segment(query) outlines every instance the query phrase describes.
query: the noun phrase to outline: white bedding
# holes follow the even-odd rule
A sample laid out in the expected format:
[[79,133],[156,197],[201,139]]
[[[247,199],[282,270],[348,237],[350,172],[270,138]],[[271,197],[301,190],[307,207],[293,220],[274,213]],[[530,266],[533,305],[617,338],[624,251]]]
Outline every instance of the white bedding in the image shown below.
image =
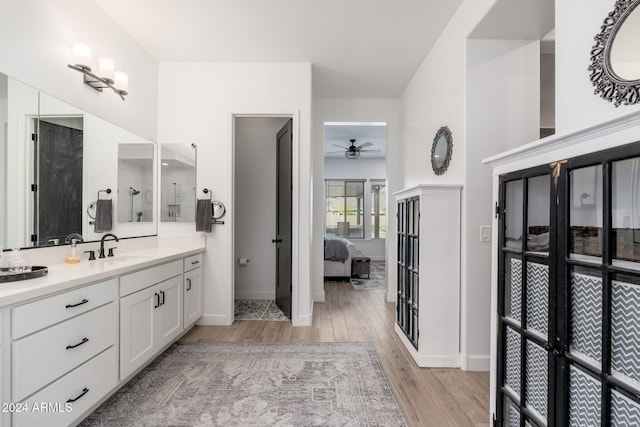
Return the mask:
[[349,278],[351,275],[351,261],[352,255],[356,248],[354,244],[350,241],[343,238],[339,238],[335,237],[335,238],[343,241],[347,247],[349,253],[349,257],[343,262],[336,261],[324,260],[324,277],[345,277]]

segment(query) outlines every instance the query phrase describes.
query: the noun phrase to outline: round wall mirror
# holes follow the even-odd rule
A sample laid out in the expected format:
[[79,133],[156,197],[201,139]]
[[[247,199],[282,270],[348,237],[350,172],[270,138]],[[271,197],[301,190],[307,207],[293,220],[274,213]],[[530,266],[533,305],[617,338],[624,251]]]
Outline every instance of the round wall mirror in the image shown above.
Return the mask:
[[617,0],[614,10],[609,13],[602,24],[600,33],[595,36],[595,43],[591,51],[591,63],[588,69],[590,73],[590,79],[595,88],[594,92],[617,107],[622,104],[627,105],[632,105],[640,102],[640,52],[637,48],[637,41],[640,37],[640,0]]
[[453,143],[451,132],[447,126],[442,126],[437,132],[434,138],[431,150],[431,162],[433,171],[437,175],[441,175],[445,173],[451,160]]

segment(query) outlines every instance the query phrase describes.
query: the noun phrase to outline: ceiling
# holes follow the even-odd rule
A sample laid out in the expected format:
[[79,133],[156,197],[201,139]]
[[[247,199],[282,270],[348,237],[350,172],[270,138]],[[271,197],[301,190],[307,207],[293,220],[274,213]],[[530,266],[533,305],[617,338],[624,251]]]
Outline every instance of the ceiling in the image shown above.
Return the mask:
[[309,62],[313,64],[313,84],[314,98],[398,98],[410,79],[459,5],[461,0],[223,0],[93,0],[159,62]]
[[381,150],[377,153],[369,152],[363,152],[360,159],[373,158],[385,158],[387,151],[387,138],[388,132],[386,123],[337,123],[329,124],[325,123],[324,128],[324,148],[325,158],[344,158],[344,151],[338,146],[347,147],[351,145],[350,139],[356,139],[355,145],[357,146],[366,142],[374,144],[365,148],[368,150]]

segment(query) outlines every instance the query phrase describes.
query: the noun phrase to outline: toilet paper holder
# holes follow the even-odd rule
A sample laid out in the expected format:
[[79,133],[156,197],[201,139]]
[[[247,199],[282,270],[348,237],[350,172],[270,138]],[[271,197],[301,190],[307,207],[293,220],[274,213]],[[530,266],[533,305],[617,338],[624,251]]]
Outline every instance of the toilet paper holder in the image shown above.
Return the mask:
[[240,257],[238,260],[238,264],[242,266],[244,266],[248,265],[249,262],[251,262],[251,260],[243,257]]

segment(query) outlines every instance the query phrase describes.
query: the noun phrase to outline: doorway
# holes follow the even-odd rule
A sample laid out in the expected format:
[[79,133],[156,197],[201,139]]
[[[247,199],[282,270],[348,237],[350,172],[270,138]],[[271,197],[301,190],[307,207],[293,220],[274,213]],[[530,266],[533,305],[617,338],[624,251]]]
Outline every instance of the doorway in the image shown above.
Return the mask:
[[[279,156],[278,143],[281,132],[288,123],[290,128],[286,134],[291,149],[292,128],[291,116],[235,116],[233,120],[234,136],[234,205],[233,214],[234,264],[233,268],[234,286],[233,298],[236,311],[234,318],[259,320],[274,317],[281,319],[282,311],[287,318],[291,319],[291,190],[291,154]],[[289,158],[288,173],[278,172],[279,158]],[[285,218],[288,210],[288,233],[284,232],[283,223],[278,230],[278,216]],[[280,197],[284,193],[278,190],[279,182],[290,189],[288,201]],[[280,310],[275,306],[277,294],[284,310]],[[287,296],[280,291],[285,288],[289,290]],[[285,164],[281,170],[287,169]]]
[[[355,287],[372,288],[387,289],[386,268],[386,245],[388,200],[387,193],[387,151],[388,127],[386,122],[324,122],[324,236],[330,238],[346,239],[354,245],[350,249],[351,259],[346,261],[344,267],[332,261],[324,261],[324,277],[333,279],[337,277],[353,282]],[[355,257],[369,258],[371,262],[368,272],[352,279],[351,268],[347,264]]]

